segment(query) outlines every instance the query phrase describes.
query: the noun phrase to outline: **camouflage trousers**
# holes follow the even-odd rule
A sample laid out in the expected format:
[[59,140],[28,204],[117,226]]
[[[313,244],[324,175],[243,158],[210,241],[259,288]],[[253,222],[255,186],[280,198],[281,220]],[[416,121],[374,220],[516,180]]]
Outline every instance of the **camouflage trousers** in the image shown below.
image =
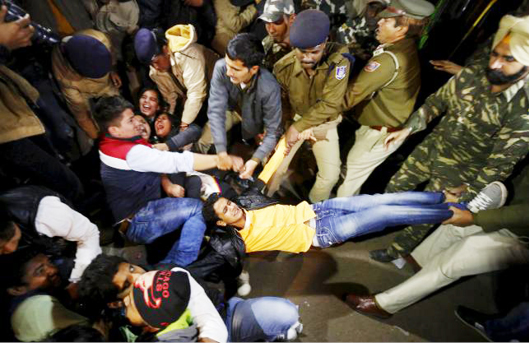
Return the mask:
[[[428,137],[423,143],[419,144],[405,161],[401,167],[391,179],[385,190],[388,193],[415,190],[421,183],[428,182],[424,191],[440,191],[452,187],[456,187],[473,179],[478,173],[478,169],[467,166],[463,166],[452,159],[446,157],[434,144],[435,139],[428,139],[434,137]],[[437,225],[424,224],[406,227],[402,232],[397,235],[391,245],[387,250],[388,254],[396,258],[400,255],[409,255],[413,250]]]

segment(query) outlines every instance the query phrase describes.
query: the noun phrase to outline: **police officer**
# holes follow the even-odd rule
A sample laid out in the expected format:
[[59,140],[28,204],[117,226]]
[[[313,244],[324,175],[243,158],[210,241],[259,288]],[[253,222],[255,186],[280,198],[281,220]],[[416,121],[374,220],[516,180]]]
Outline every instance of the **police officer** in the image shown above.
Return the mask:
[[112,49],[110,40],[104,33],[90,29],[76,33],[72,36],[65,37],[59,45],[55,47],[52,53],[52,71],[69,108],[81,129],[92,139],[97,138],[99,131],[91,115],[90,100],[104,96],[118,95],[121,81],[117,73],[112,71],[113,59],[111,53]]
[[[290,36],[290,43],[296,49],[275,64],[274,73],[284,92],[286,101],[283,106],[283,115],[295,121],[288,129],[285,135],[287,145],[290,149],[299,139],[301,133],[311,129],[317,140],[313,145],[313,150],[318,167],[316,181],[309,195],[310,200],[314,203],[327,199],[340,174],[340,161],[337,125],[341,120],[342,104],[347,85],[350,67],[350,61],[341,54],[347,53],[347,48],[337,44],[328,42],[330,23],[326,14],[317,10],[307,10],[300,13],[291,27]],[[293,148],[289,153],[295,153]]]
[[378,166],[401,145],[396,143],[388,150],[384,149],[384,140],[389,134],[402,126],[413,110],[420,86],[420,68],[416,45],[416,40],[420,35],[428,16],[434,12],[434,6],[426,0],[393,0],[387,8],[380,14],[376,36],[381,45],[375,50],[374,57],[370,59],[357,78],[352,80],[348,87],[345,97],[345,109],[354,108],[354,114],[361,127],[357,130],[355,142],[347,157],[347,170],[345,180],[338,190],[338,197],[352,196],[359,193],[362,185],[377,166]]
[[265,26],[268,34],[262,41],[265,52],[264,65],[267,69],[272,70],[275,63],[278,61],[292,50],[290,43],[290,29],[296,17],[294,4],[292,0],[267,0],[264,7],[264,13],[258,18],[265,22]]
[[[470,201],[484,187],[492,182],[505,180],[512,172],[517,162],[529,152],[529,119],[527,115],[529,99],[529,17],[518,18],[508,15],[503,17],[493,42],[488,67],[479,63],[463,69],[435,93],[429,96],[423,105],[409,117],[402,129],[390,134],[386,139],[386,145],[399,144],[410,135],[425,129],[433,118],[445,114],[434,130],[423,140],[408,157],[400,169],[391,179],[386,192],[412,190],[422,183],[427,182],[426,191],[445,190],[460,202]],[[431,229],[430,225],[416,225],[407,228],[397,236],[389,248],[371,251],[371,258],[383,262],[388,262],[395,258],[409,254],[422,240]]]

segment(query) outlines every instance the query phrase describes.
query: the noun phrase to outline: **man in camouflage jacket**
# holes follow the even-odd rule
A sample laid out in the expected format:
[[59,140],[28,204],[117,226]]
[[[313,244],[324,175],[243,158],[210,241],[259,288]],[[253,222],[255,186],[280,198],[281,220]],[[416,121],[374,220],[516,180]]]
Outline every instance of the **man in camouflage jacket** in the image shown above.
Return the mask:
[[[446,113],[432,133],[420,144],[414,150],[397,173],[391,179],[385,192],[394,192],[414,189],[423,182],[428,182],[426,189],[430,191],[444,189],[456,196],[459,201],[469,201],[485,186],[494,181],[506,179],[511,173],[515,164],[529,152],[529,18],[518,18],[511,16],[505,16],[500,23],[500,28],[495,37],[488,67],[476,65],[464,69],[436,92],[426,99],[425,104],[410,116],[403,129],[393,133],[386,140],[386,146],[403,140],[409,135],[425,129],[428,123],[436,117]],[[387,262],[399,255],[408,254],[425,236],[431,229],[430,225],[407,227],[404,232],[397,236],[389,249],[371,251],[372,259]]]

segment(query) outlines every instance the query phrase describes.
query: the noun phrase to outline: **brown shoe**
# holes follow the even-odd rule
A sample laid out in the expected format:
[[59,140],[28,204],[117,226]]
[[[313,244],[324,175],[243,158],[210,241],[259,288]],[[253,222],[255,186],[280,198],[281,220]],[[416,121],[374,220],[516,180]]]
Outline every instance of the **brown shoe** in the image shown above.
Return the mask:
[[377,306],[374,296],[361,296],[351,293],[346,295],[345,302],[354,310],[362,314],[379,318],[384,319],[391,317],[391,314]]

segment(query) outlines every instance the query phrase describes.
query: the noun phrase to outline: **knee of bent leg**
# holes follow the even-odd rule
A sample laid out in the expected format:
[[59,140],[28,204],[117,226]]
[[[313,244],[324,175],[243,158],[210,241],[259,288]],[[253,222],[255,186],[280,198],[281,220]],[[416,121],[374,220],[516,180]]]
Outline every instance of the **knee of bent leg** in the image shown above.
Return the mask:
[[252,299],[251,307],[254,316],[265,336],[265,341],[288,340],[295,339],[297,334],[301,332],[302,326],[300,323],[300,319],[298,310],[298,306],[286,299],[277,297],[261,297],[263,298]]
[[319,171],[318,176],[326,183],[334,185],[338,182],[340,175],[340,168],[325,168],[325,170],[323,170]]

